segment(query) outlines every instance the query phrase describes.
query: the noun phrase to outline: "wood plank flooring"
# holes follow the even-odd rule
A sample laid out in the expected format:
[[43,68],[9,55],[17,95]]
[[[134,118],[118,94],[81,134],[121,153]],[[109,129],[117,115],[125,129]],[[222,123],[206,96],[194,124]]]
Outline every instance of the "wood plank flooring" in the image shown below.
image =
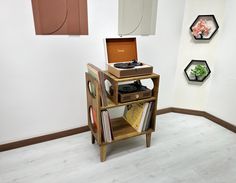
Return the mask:
[[236,183],[236,134],[204,118],[195,116],[172,113],[162,115],[157,116],[157,131],[153,133],[151,147],[145,149],[145,136],[138,137],[124,141],[115,143],[108,146],[107,160],[101,164],[99,157],[99,149],[97,145],[92,145],[89,132],[26,147],[0,153],[0,183],[102,183],[131,183],[129,182],[141,183],[145,182],[150,183]]

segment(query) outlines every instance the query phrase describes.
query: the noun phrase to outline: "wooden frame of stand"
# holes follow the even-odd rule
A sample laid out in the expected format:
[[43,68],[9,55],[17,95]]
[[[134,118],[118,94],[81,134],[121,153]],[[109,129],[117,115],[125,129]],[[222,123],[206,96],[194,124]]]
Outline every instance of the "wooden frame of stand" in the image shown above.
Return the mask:
[[[106,160],[106,147],[107,145],[115,142],[142,135],[146,135],[146,147],[150,147],[151,143],[151,133],[155,131],[156,119],[156,109],[158,97],[159,83],[159,75],[153,73],[153,74],[143,76],[124,78],[120,79],[115,77],[107,72],[104,72],[106,80],[107,78],[113,85],[114,89],[114,93],[113,98],[109,99],[108,97],[108,106],[102,106],[100,100],[101,92],[98,81],[90,75],[91,74],[86,73],[87,95],[87,105],[88,125],[91,131],[91,140],[93,145],[96,141],[100,148],[100,159],[102,162]],[[103,141],[102,134],[102,130],[101,111],[121,106],[124,106],[135,103],[141,103],[150,102],[154,102],[154,108],[151,115],[151,119],[149,129],[143,132],[137,132],[134,128],[130,126],[128,122],[122,117],[114,119],[111,119],[111,125],[113,132],[114,140],[109,143]],[[151,79],[154,86],[152,90],[152,95],[150,98],[133,101],[129,102],[121,103],[118,102],[118,84],[121,82],[132,81],[137,80],[141,80],[144,79]],[[95,116],[97,124],[96,130],[90,116],[90,106],[95,110]],[[92,95],[89,88],[89,81],[94,85],[96,95]]]

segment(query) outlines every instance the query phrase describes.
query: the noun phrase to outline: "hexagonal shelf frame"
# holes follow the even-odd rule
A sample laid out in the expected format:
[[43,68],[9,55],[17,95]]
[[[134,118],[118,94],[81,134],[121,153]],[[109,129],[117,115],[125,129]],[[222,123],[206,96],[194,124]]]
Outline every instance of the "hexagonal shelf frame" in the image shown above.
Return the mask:
[[[198,82],[202,82],[210,75],[211,71],[206,61],[204,60],[191,60],[191,61],[184,70],[185,74],[189,81]],[[191,71],[196,65],[201,65],[205,66],[206,70],[207,70],[207,74],[201,77],[197,77],[197,76],[192,74]]]
[[[198,15],[198,16],[195,20],[190,27],[191,32],[193,36],[196,40],[210,40],[215,34],[219,28],[219,26],[214,15]],[[208,33],[204,33],[204,31],[206,32]]]

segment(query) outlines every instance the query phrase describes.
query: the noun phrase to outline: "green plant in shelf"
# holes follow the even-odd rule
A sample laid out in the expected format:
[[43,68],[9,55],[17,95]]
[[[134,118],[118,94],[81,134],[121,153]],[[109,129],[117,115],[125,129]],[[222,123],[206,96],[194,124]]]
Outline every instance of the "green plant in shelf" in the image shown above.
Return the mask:
[[196,79],[201,78],[207,75],[208,71],[206,66],[201,64],[197,64],[194,68],[195,69],[191,69],[191,75],[196,77]]

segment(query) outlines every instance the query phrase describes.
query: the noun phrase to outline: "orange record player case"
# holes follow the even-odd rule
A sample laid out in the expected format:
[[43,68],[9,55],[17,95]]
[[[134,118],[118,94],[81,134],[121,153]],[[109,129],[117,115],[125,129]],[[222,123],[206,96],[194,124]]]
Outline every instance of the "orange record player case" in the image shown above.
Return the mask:
[[125,62],[129,62],[133,60],[138,60],[137,52],[136,39],[137,38],[107,38],[106,41],[107,54],[108,66],[108,72],[119,78],[138,76],[152,74],[153,70],[153,67],[149,65],[143,63],[143,65],[141,66],[137,66],[133,68],[127,69],[122,69],[114,67],[115,62],[116,63]]

